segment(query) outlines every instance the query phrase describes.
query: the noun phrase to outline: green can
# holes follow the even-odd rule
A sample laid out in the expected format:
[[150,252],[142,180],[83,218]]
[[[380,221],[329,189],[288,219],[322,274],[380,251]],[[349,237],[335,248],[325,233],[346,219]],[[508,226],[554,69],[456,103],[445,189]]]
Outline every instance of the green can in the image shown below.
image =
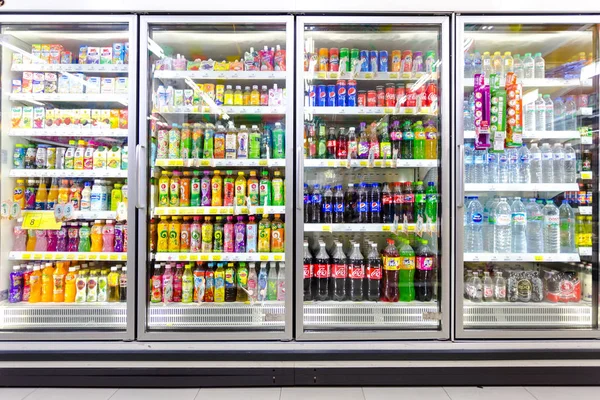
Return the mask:
[[436,55],[435,51],[431,50],[430,50],[426,52],[425,57],[425,69],[426,73],[431,73],[436,72],[436,63],[435,65],[436,59]]
[[350,52],[348,48],[341,48],[339,52],[339,57],[340,72],[346,72],[350,70]]
[[356,63],[360,63],[360,50],[358,49],[354,49],[353,47],[350,52],[350,62],[347,68],[348,73],[349,72],[352,70],[352,66]]

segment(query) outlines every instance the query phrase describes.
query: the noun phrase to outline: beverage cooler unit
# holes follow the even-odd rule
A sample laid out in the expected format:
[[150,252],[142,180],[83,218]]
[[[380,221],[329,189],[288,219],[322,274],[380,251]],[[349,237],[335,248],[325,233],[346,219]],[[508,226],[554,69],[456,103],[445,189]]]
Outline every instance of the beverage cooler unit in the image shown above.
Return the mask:
[[367,334],[370,339],[441,339],[449,337],[449,157],[448,19],[444,17],[402,18],[380,17],[297,17],[296,150],[296,337],[300,340],[360,339]]
[[128,235],[135,231],[129,223],[135,216],[133,204],[127,200],[138,191],[127,183],[133,181],[135,166],[129,166],[129,150],[136,141],[135,119],[130,122],[129,115],[136,115],[137,23],[135,17],[113,15],[92,17],[72,15],[36,16],[4,16],[0,19],[0,35],[2,78],[2,171],[1,200],[0,337],[7,340],[126,340],[134,338],[134,269],[131,263],[135,256],[135,249],[128,241]]
[[292,313],[293,175],[293,106],[293,18],[288,16],[256,17],[173,17],[141,17],[142,57],[140,132],[140,186],[145,189],[138,200],[139,214],[139,331],[140,338],[162,340],[214,340],[291,339]]
[[597,239],[598,147],[598,18],[569,16],[567,24],[562,17],[466,17],[457,18],[457,117],[456,122],[457,210],[456,239],[456,338],[598,338],[598,244]]

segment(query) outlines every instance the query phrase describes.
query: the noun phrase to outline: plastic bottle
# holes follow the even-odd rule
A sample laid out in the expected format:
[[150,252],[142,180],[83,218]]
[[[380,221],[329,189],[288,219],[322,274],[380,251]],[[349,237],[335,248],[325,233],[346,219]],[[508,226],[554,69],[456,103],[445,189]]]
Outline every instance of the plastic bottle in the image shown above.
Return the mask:
[[16,265],[12,267],[12,271],[9,275],[9,286],[8,299],[9,303],[18,303],[23,301],[23,289],[24,283],[23,274],[20,269],[20,266]]
[[394,243],[393,239],[387,239],[387,247],[382,251],[383,261],[383,277],[382,286],[381,301],[388,302],[397,302],[399,299],[399,269],[401,261],[399,252]]
[[564,160],[563,164],[564,178],[563,182],[568,183],[575,183],[577,179],[576,162],[576,153],[571,144],[572,143],[566,143],[564,151]]
[[173,302],[174,280],[174,276],[171,265],[167,264],[162,275],[162,302],[167,303]]
[[100,302],[107,302],[108,300],[108,270],[104,268],[100,271],[100,275],[98,277],[98,288],[97,301]]
[[357,202],[356,206],[357,220],[358,223],[368,223],[368,211],[369,207],[367,187],[365,183],[361,183],[357,192]]
[[506,297],[506,281],[503,276],[501,271],[494,271],[493,286],[493,300],[496,301],[501,302],[505,301]]
[[312,301],[314,296],[312,289],[312,284],[314,269],[314,264],[312,255],[309,250],[309,245],[308,240],[304,240],[303,243],[303,301]]
[[487,168],[486,175],[486,179],[488,183],[498,183],[498,177],[499,157],[499,153],[490,151],[488,153]]
[[425,210],[426,222],[432,224],[436,224],[437,220],[438,207],[437,190],[434,182],[429,182],[426,191],[426,201]]
[[526,209],[522,202],[520,197],[515,197],[511,207],[511,221],[512,243],[512,248],[511,246],[512,253],[527,253],[527,237],[526,233],[527,227]]
[[[403,124],[402,134],[402,138],[401,159],[409,160],[414,158],[414,149],[413,151],[415,135],[411,125],[411,122],[407,120]],[[359,156],[360,154],[360,143],[359,145]],[[366,157],[360,157],[363,158],[368,158]],[[361,133],[362,136],[362,130]]]
[[79,231],[79,242],[78,251],[81,252],[90,252],[91,248],[90,237],[91,232],[90,229],[89,224],[85,222],[82,222]]
[[465,253],[479,253],[483,252],[483,208],[476,195],[472,201],[471,201],[465,211],[465,227],[464,229]]
[[482,60],[482,72],[485,78],[488,79],[493,72],[492,60],[489,51],[488,53],[487,51],[483,53]]
[[[273,205],[273,201],[272,197],[273,193],[271,180],[269,178],[269,171],[262,171],[262,176],[259,183],[259,205],[264,207]],[[320,215],[320,203],[317,210]],[[314,201],[314,195],[313,198]]]
[[487,150],[473,150],[473,159],[472,174],[471,178],[473,183],[486,183],[486,170],[488,159],[488,155]]
[[30,288],[30,292],[29,303],[37,303],[41,301],[42,291],[42,274],[40,270],[40,265],[34,265],[32,274],[30,276],[29,280]]
[[519,161],[519,149],[515,148],[509,148],[505,150],[508,158],[508,173],[509,183],[517,183],[519,178],[518,176],[519,172],[518,173]]
[[546,130],[546,104],[541,93],[539,93],[537,99],[534,104],[535,108],[535,130],[539,132]]
[[481,302],[483,298],[483,285],[482,281],[479,277],[477,272],[475,271],[469,283],[469,290],[468,297],[471,301],[476,302]]
[[565,123],[565,130],[569,131],[573,131],[577,130],[577,106],[572,96],[568,96],[565,103],[565,115],[564,119]]
[[52,263],[46,263],[42,271],[41,277],[42,285],[41,298],[41,302],[53,302],[54,282],[53,276],[54,270]]
[[562,98],[560,96],[554,100],[554,131],[565,131],[566,106]]
[[317,301],[325,301],[330,299],[329,288],[329,282],[331,274],[331,262],[325,248],[325,242],[319,239],[319,250],[314,261],[314,273],[313,286],[314,299]]
[[489,302],[493,301],[494,290],[493,282],[490,276],[488,271],[484,271],[483,288],[483,301],[485,302]]
[[529,150],[524,143],[518,151],[517,176],[517,183],[531,183],[531,155]]
[[230,262],[225,269],[225,277],[224,281],[225,289],[225,302],[235,302],[237,295],[237,282],[236,271],[234,267],[234,264]]
[[554,131],[554,103],[553,103],[549,94],[544,94],[543,98],[545,105],[546,112],[545,119],[546,126],[545,130],[548,131]]
[[276,122],[274,128],[271,133],[272,137],[272,158],[277,159],[285,159],[285,132],[280,122]]
[[565,181],[564,156],[563,148],[561,143],[555,143],[553,149],[553,183],[564,183]]
[[498,204],[495,208],[494,238],[494,253],[510,253],[512,245],[511,240],[511,209],[506,198],[501,198]]
[[560,253],[560,220],[559,211],[551,199],[547,199],[546,205],[542,208],[544,219],[544,227],[543,231],[544,237],[544,253]]
[[101,252],[103,243],[102,231],[103,225],[101,220],[95,220],[91,228],[90,234],[91,242],[90,250],[88,251],[95,252]]
[[542,57],[541,53],[535,53],[534,60],[534,77],[537,79],[544,79],[545,77],[545,61]]
[[413,124],[414,140],[413,159],[425,159],[425,152],[426,136],[424,128],[423,129],[422,121],[416,121],[414,125]]
[[554,183],[553,160],[553,153],[549,143],[543,143],[541,148],[541,152],[542,162],[541,161],[542,169],[542,183]]
[[496,196],[492,198],[489,198],[484,207],[483,216],[483,248],[485,252],[493,252],[494,246],[494,229],[496,217],[495,214],[495,209],[500,199]]
[[534,78],[534,59],[532,58],[531,53],[525,53],[523,59],[523,67],[524,73],[523,78],[528,79]]
[[285,301],[285,283],[286,279],[285,275],[285,264],[284,262],[280,262],[277,277],[277,300],[280,301]]
[[401,239],[401,246],[399,252],[399,262],[398,271],[399,301],[405,301],[407,302],[415,300],[416,295],[415,290],[416,283],[415,280],[415,270],[416,266],[415,257],[415,253],[413,249],[410,245],[408,239]]
[[261,262],[259,271],[257,279],[257,300],[261,302],[267,300],[268,283],[267,262]]
[[248,268],[245,262],[241,262],[238,266],[236,272],[236,285],[237,289],[236,300],[239,302],[244,302],[248,300],[248,280],[249,276],[248,272]]
[[534,198],[530,198],[525,209],[527,220],[526,234],[527,240],[527,251],[530,253],[544,253],[544,247],[543,222],[544,218],[542,209]]
[[379,301],[381,297],[382,262],[377,247],[377,243],[371,243],[369,252],[367,257],[366,268],[366,274],[365,297],[367,301]]
[[35,230],[35,233],[36,239],[34,251],[39,252],[43,252],[47,251],[47,240],[46,231],[44,230]]
[[271,252],[280,252],[280,253],[285,251],[285,226],[281,218],[280,214],[275,214],[273,220],[271,224]]
[[498,174],[497,183],[508,183],[510,178],[509,167],[509,156],[508,149],[504,150],[504,151],[497,154],[498,164]]
[[515,54],[513,60],[514,72],[518,79],[521,80],[524,76],[524,67],[523,62],[520,56],[520,54]]
[[75,299],[77,290],[76,286],[77,268],[73,267],[69,267],[68,272],[65,277],[64,288],[64,303],[71,303],[75,302]]
[[428,240],[422,240],[420,245],[415,253],[416,257],[415,286],[415,296],[416,300],[425,302],[433,300],[434,288],[434,283],[433,279],[437,262],[435,254],[428,245]]
[[332,300],[337,301],[342,301],[346,300],[346,288],[348,276],[348,261],[342,249],[342,243],[338,242],[335,242],[335,249],[332,255],[331,266],[331,292]]
[[363,301],[365,297],[364,289],[365,269],[365,261],[360,249],[360,244],[355,242],[348,258],[348,265],[347,294],[347,298],[352,301]]
[[493,56],[492,61],[492,72],[500,77],[502,77],[505,75],[504,70],[504,61],[500,52],[496,51]]
[[247,285],[248,293],[248,297],[250,301],[256,301],[258,297],[258,278],[256,270],[256,266],[255,263],[251,262],[248,269],[248,281]]
[[[111,220],[107,220],[105,225],[102,228],[102,252],[114,252],[114,246],[115,232],[113,222],[115,222]],[[178,217],[174,217],[174,219],[176,218]]]
[[504,53],[503,60],[503,76],[508,73],[510,72],[514,72],[514,61],[512,55],[511,57],[511,52],[507,51]]
[[523,105],[524,109],[524,117],[523,115],[524,123],[524,132],[532,132],[536,130],[536,112],[535,101],[532,101]]
[[530,151],[530,163],[529,167],[530,175],[530,183],[542,183],[542,155],[537,143],[532,143]]
[[12,251],[18,252],[22,252],[26,251],[27,235],[27,230],[22,229],[20,225],[15,225],[13,229],[13,235],[14,235]]
[[278,281],[276,263],[270,262],[267,278],[267,300],[273,301],[277,300],[277,287]]
[[577,251],[575,245],[575,216],[573,210],[568,203],[567,199],[564,199],[559,209],[560,225],[560,253],[574,253]]

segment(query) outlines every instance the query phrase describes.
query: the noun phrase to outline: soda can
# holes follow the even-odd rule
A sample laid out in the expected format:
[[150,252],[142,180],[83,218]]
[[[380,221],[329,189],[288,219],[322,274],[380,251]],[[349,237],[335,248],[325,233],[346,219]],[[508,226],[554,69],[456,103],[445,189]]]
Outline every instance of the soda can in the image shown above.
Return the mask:
[[435,51],[431,50],[430,50],[426,52],[425,57],[425,72],[429,74],[436,72],[435,61],[436,63],[436,55]]
[[369,72],[378,72],[378,68],[379,52],[375,50],[371,50],[369,54]]
[[406,97],[405,88],[403,84],[398,84],[396,87],[396,101],[400,102],[399,107],[401,107],[405,106],[406,101]]
[[412,74],[413,61],[412,52],[411,50],[404,50],[402,54],[402,64],[401,71],[405,74],[409,75]]
[[336,106],[339,107],[346,107],[347,103],[347,88],[346,81],[344,80],[338,80],[336,86]]
[[388,52],[385,50],[381,50],[380,52],[379,50],[378,72],[388,72]]
[[341,48],[339,52],[339,70],[341,73],[346,72],[350,70],[350,53],[348,48]]
[[354,66],[356,63],[360,64],[360,53],[359,49],[354,49],[353,47],[350,52],[350,62],[348,66],[347,67],[347,72],[349,72],[353,70]]
[[369,107],[376,107],[377,105],[377,92],[374,90],[369,90],[368,92],[367,90],[366,101],[366,106]]
[[326,48],[320,48],[318,53],[319,55],[319,71],[325,71],[325,72],[329,70],[329,50]]
[[438,107],[438,88],[436,83],[434,82],[430,82],[427,87],[425,97],[424,105],[431,108],[432,110],[436,110]]
[[586,187],[586,197],[585,195],[586,202],[588,205],[592,205],[593,203],[593,185],[589,184],[587,184]]
[[317,86],[316,97],[316,106],[318,107],[322,107],[326,106],[327,96],[327,86],[325,85],[319,85]]
[[317,96],[316,87],[315,85],[309,85],[308,96],[308,106],[311,107],[315,107],[317,102],[316,99]]
[[333,72],[338,72],[339,70],[339,49],[335,48],[331,48],[329,51],[329,70]]
[[391,71],[394,72],[400,72],[402,63],[401,64],[402,58],[402,54],[400,50],[393,50],[391,56]]
[[329,107],[335,107],[336,105],[336,85],[327,85],[327,95],[326,106]]
[[382,86],[377,86],[376,89],[376,96],[377,100],[376,101],[377,107],[385,107],[385,94],[384,87]]
[[386,84],[385,93],[385,106],[388,107],[395,107],[396,99],[396,89],[395,84],[391,83],[387,83],[389,84]]
[[56,161],[56,152],[57,148],[53,147],[49,147],[47,150],[46,169],[55,169]]
[[422,107],[425,106],[426,101],[425,88],[425,87],[426,86],[422,85],[418,87],[416,91],[416,98],[417,106],[421,105],[420,106]]
[[366,91],[362,90],[360,91],[358,91],[357,100],[357,106],[361,107],[365,107],[367,103],[367,95]]
[[367,50],[361,50],[360,53],[360,64],[361,66],[360,71],[363,72],[368,72],[369,70],[369,51]]
[[356,107],[357,105],[357,85],[355,80],[348,80],[346,94],[347,92],[347,98],[346,105],[349,107]]

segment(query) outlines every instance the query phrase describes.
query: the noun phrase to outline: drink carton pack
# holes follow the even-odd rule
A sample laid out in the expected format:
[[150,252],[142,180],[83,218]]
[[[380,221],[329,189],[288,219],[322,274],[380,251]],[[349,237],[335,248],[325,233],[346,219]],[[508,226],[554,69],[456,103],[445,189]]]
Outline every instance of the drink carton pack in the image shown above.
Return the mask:
[[86,93],[92,93],[96,94],[100,93],[101,83],[101,78],[99,77],[87,77]]
[[33,76],[33,72],[23,72],[22,87],[22,93],[32,93]]
[[85,46],[80,46],[79,54],[78,59],[79,64],[87,64],[87,57],[88,47],[84,45]]
[[25,129],[32,129],[33,127],[33,107],[23,107],[23,126],[21,126]]
[[103,129],[109,129],[110,127],[110,110],[106,109],[104,110],[100,110],[100,127]]
[[81,114],[80,109],[73,109],[71,112],[70,127],[73,128],[78,128],[80,127],[79,123],[81,116]]
[[523,142],[522,137],[523,116],[522,97],[522,86],[517,81],[517,76],[513,73],[508,73],[506,78],[507,108],[507,132],[506,143],[507,147],[521,147]]
[[12,128],[22,128],[23,124],[23,108],[21,107],[12,107],[11,110],[11,118]]
[[111,64],[113,59],[113,48],[111,47],[101,47],[100,50],[100,64]]
[[119,110],[119,129],[128,129],[128,110],[126,109],[123,109]]
[[60,126],[67,128],[71,126],[72,124],[73,118],[72,120],[73,115],[73,111],[68,109],[62,109],[57,111],[61,117],[57,120],[60,124]]
[[41,59],[48,63],[50,62],[50,54],[51,48],[50,44],[42,44],[41,47]]
[[14,52],[12,55],[12,63],[13,65],[18,64],[23,64],[23,55],[20,53]]
[[[33,44],[32,47],[32,56],[36,58],[41,59],[42,57],[41,51],[42,45],[40,44]],[[40,62],[36,60],[36,64]]]
[[44,128],[45,111],[44,107],[34,107],[33,114],[33,127],[36,129],[40,129]]
[[82,129],[90,129],[91,125],[91,110],[89,109],[81,109],[79,115],[79,124]]
[[125,42],[123,48],[124,46],[124,54],[123,61],[124,59],[124,64],[128,64],[129,62],[129,42]]
[[474,78],[475,115],[475,123],[476,133],[475,148],[479,150],[490,148],[489,126],[490,116],[490,90],[489,86],[485,84],[485,80],[483,74],[476,74]]
[[69,76],[65,75],[60,75],[58,78],[58,93],[70,93],[70,80]]
[[119,125],[119,110],[117,109],[111,109],[110,112],[110,117],[109,121],[110,129],[118,129]]
[[119,77],[115,78],[115,91],[114,89],[115,94],[127,94],[128,92],[128,77]]
[[12,80],[12,93],[22,93],[22,81],[19,79],[16,79]]
[[112,50],[112,64],[123,64],[124,62],[124,48],[123,43],[113,43]]
[[110,169],[120,169],[121,167],[121,151],[119,147],[117,146],[113,146],[108,150],[107,157],[107,168]]
[[97,129],[101,127],[101,110],[97,109],[93,109],[92,111],[91,109],[91,128],[96,129]]
[[55,110],[53,109],[46,109],[45,112],[45,118],[44,125],[47,129],[48,128],[54,127],[55,119]]
[[87,47],[86,65],[87,64],[100,64],[100,48],[98,47]]
[[56,73],[45,73],[44,76],[44,93],[57,93],[58,85],[58,81],[57,83],[58,78]]
[[45,77],[44,73],[39,72],[35,72],[33,73],[32,86],[32,93],[44,93],[45,81]]
[[106,94],[113,94],[115,90],[115,78],[111,77],[103,77],[101,80],[101,93]]
[[60,64],[61,62],[61,53],[63,49],[62,45],[56,44],[52,44],[48,46],[50,46],[49,63],[54,64]]
[[80,94],[84,93],[84,89],[85,75],[81,73],[75,73],[77,74],[73,74],[74,78],[70,80],[70,93],[75,94]]

